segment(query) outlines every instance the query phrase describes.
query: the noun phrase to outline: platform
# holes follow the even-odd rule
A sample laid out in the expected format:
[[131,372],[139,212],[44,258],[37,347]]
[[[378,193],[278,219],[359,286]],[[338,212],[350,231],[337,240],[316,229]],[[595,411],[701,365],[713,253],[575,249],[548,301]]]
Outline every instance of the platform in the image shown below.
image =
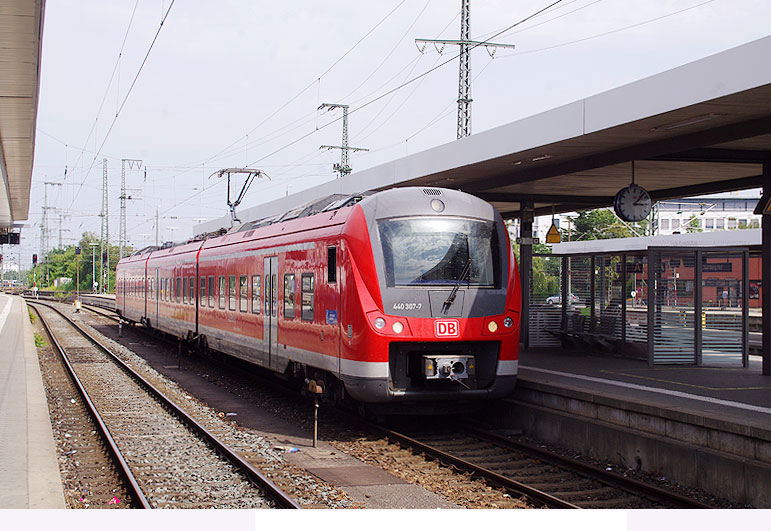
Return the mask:
[[673,366],[649,366],[645,361],[597,355],[579,351],[530,350],[520,353],[520,369],[517,389],[497,413],[505,418],[509,425],[522,428],[527,435],[580,451],[592,457],[661,476],[755,507],[771,507],[771,495],[767,488],[771,481],[771,377],[760,375],[758,357],[751,356],[748,368]]
[[25,303],[20,297],[0,294],[0,509],[23,508],[65,508],[65,504],[45,393],[39,366],[32,328]]

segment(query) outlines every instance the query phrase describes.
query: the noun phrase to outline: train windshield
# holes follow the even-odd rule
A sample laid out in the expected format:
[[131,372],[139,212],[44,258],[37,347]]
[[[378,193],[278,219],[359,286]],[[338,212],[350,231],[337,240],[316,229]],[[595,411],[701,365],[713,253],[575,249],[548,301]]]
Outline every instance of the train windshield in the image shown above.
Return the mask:
[[459,280],[464,284],[482,287],[493,287],[498,276],[496,269],[498,265],[496,245],[497,240],[493,222],[454,218],[442,218],[423,217],[382,220],[378,222],[384,258],[387,286],[412,286],[455,285]]

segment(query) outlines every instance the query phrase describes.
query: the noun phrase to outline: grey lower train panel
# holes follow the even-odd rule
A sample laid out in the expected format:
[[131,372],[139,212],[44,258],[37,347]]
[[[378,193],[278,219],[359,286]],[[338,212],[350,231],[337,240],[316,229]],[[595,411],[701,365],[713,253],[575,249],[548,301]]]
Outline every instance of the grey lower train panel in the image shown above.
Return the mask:
[[356,401],[371,403],[420,402],[453,401],[466,401],[503,398],[512,393],[516,383],[516,376],[500,376],[488,387],[484,389],[466,389],[459,385],[448,392],[448,388],[440,389],[392,389],[389,379],[371,379],[342,376],[341,378],[345,385],[346,393]]

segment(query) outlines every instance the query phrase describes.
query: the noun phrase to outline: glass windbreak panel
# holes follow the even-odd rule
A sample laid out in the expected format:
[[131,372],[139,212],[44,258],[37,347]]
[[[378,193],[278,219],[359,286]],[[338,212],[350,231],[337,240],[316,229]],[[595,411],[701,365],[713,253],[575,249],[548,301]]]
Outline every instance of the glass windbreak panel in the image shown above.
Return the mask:
[[[702,257],[702,364],[711,366],[742,365],[744,340],[742,303],[743,299],[743,252],[703,252]],[[752,299],[752,289],[748,299],[750,307],[760,299]]]
[[595,259],[595,289],[594,298],[596,322],[594,328],[595,332],[605,337],[621,339],[621,323],[623,291],[622,281],[622,257],[618,255],[597,255]]
[[626,259],[626,283],[625,296],[627,300],[626,321],[626,343],[634,343],[647,344],[648,313],[647,306],[648,297],[647,274],[647,256],[629,254]]
[[653,364],[696,364],[694,306],[695,252],[668,252],[654,253],[655,259],[654,268],[655,290],[654,300]]
[[496,233],[492,222],[487,222],[456,218],[439,218],[424,217],[416,218],[381,220],[379,226],[385,265],[387,286],[422,286],[453,285],[459,281],[469,285],[485,287],[493,287],[499,279]]
[[532,272],[530,280],[529,347],[548,348],[557,348],[561,346],[560,336],[555,332],[561,329],[562,316],[561,275],[563,256],[533,255],[532,260]]

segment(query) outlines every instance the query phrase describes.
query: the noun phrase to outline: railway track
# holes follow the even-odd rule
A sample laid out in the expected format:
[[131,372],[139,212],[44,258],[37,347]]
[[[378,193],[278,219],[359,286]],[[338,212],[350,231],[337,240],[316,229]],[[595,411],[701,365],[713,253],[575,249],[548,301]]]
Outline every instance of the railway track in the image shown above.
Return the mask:
[[[559,508],[709,508],[710,506],[697,501],[618,474],[577,462],[539,447],[526,444],[492,432],[466,427],[459,429],[431,429],[399,431],[386,429],[376,425],[368,425],[367,429],[380,433],[392,440],[462,471],[469,471],[491,484],[502,488],[513,495],[524,496],[536,506]],[[113,319],[118,319],[98,308],[94,313]],[[345,429],[341,426],[330,431]]]
[[410,428],[400,431],[379,426],[373,426],[389,438],[461,470],[470,472],[509,492],[525,496],[536,505],[552,508],[582,508],[593,509],[616,508],[626,509],[657,508],[711,508],[708,505],[630,478],[576,462],[541,448],[523,443],[495,433],[472,427],[453,428],[449,426],[433,428],[424,424],[419,428]]
[[71,377],[80,390],[82,401],[89,405],[106,447],[111,448],[115,465],[124,481],[123,486],[134,506],[150,508],[301,508],[297,503],[251,465],[248,461],[126,364],[83,328],[55,308],[38,302],[33,305],[55,346],[71,371]]

